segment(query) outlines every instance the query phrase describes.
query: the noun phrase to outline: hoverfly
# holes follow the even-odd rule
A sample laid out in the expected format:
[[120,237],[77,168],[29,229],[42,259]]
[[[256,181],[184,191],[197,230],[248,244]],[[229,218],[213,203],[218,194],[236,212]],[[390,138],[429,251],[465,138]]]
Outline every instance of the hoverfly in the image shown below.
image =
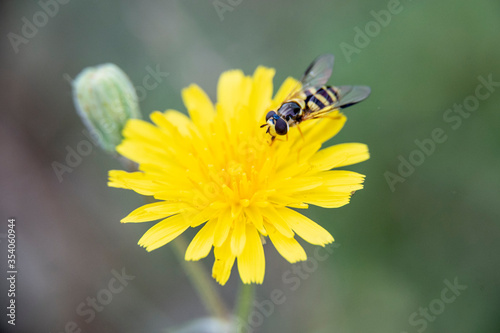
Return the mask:
[[324,117],[334,110],[347,108],[367,98],[370,93],[370,88],[366,86],[340,86],[338,87],[325,85],[332,73],[334,62],[334,56],[330,54],[326,54],[320,56],[314,60],[306,70],[297,87],[293,90],[276,111],[269,111],[266,116],[266,123],[260,127],[267,126],[267,132],[272,136],[271,145],[278,135],[287,135],[289,128],[299,125],[302,121]]

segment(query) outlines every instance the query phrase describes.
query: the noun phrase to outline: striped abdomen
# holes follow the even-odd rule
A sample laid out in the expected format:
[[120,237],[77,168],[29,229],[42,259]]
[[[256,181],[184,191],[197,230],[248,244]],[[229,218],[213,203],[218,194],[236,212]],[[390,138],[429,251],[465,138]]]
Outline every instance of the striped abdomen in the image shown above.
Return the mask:
[[316,88],[310,88],[304,91],[306,95],[305,104],[308,107],[306,112],[315,112],[320,110],[334,103],[338,100],[338,92],[336,87],[328,86],[324,86]]

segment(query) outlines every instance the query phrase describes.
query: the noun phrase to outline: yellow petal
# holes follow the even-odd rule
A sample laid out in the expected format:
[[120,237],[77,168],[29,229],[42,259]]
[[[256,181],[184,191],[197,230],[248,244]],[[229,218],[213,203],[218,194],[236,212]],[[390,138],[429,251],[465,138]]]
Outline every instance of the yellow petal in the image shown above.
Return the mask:
[[264,116],[268,110],[271,101],[273,90],[273,83],[272,81],[275,74],[275,70],[270,68],[259,66],[255,71],[253,77],[252,89],[250,94],[248,107],[250,112],[254,113],[252,120],[261,121]]
[[286,195],[282,194],[278,194],[276,195],[272,195],[268,197],[268,202],[269,202],[275,205],[282,206],[298,208],[302,208],[303,209],[308,208],[308,205],[300,201],[299,199],[294,196]]
[[280,214],[297,234],[306,241],[312,244],[324,246],[326,244],[333,242],[334,240],[330,233],[322,227],[313,221],[299,213],[290,209],[286,208],[282,208],[278,210],[278,214]]
[[219,247],[215,247],[214,252],[215,260],[212,271],[212,276],[219,284],[224,285],[228,280],[234,263],[235,257],[232,253],[230,247],[230,243],[229,238]]
[[212,220],[208,221],[196,235],[191,242],[186,251],[185,256],[185,260],[198,260],[207,256],[212,248],[214,236],[215,228],[217,224],[217,218]]
[[162,160],[161,163],[141,163],[139,166],[139,170],[152,179],[156,179],[157,183],[168,184],[168,186],[184,187],[188,187],[192,184],[190,180],[186,177],[171,177],[171,175],[178,174],[186,174],[186,168],[176,163],[178,161],[172,160]]
[[129,222],[139,222],[152,221],[182,212],[186,205],[181,203],[175,202],[169,202],[161,201],[141,206],[133,211],[127,216],[121,220],[122,223]]
[[323,184],[317,188],[304,192],[310,194],[314,192],[320,193],[327,192],[324,198],[339,197],[349,197],[353,191],[356,191],[363,188],[364,175],[357,173],[349,171],[339,170],[330,170],[318,174],[323,180]]
[[225,284],[229,277],[236,257],[241,278],[244,283],[262,283],[265,271],[265,260],[261,237],[268,235],[281,255],[291,262],[306,260],[306,254],[294,234],[311,243],[323,246],[334,239],[325,229],[290,208],[307,208],[309,203],[323,207],[337,207],[348,203],[352,192],[362,188],[364,176],[354,173],[330,169],[359,162],[370,157],[365,145],[355,143],[338,145],[321,151],[321,146],[341,129],[347,118],[337,110],[330,113],[327,118],[309,120],[290,130],[287,138],[269,145],[270,137],[261,126],[267,111],[278,108],[294,89],[300,88],[300,82],[288,77],[272,99],[274,69],[259,67],[251,77],[238,70],[222,73],[217,88],[218,102],[214,105],[204,91],[196,85],[191,85],[182,91],[182,97],[190,117],[177,111],[153,112],[150,117],[154,125],[140,120],[131,120],[124,130],[125,140],[116,148],[120,154],[138,163],[140,172],[110,171],[109,186],[130,189],[163,201],[138,207],[121,221],[136,222],[163,219],[145,233],[138,243],[150,251],[167,243],[190,227],[202,226],[191,241],[185,254],[186,260],[197,260],[207,256],[213,245],[215,260],[211,274],[221,284]]
[[192,192],[194,191],[190,191],[179,189],[173,189],[163,185],[162,189],[155,193],[154,194],[154,198],[158,200],[175,201],[181,201],[188,202],[196,195]]
[[322,185],[324,181],[321,177],[302,177],[298,177],[283,179],[279,179],[276,183],[272,183],[271,187],[274,185],[278,191],[277,195],[279,196],[282,193],[291,193],[299,191],[309,190],[317,187]]
[[116,149],[118,153],[130,159],[139,163],[152,162],[166,158],[167,152],[164,148],[164,142],[169,141],[169,136],[167,135],[157,127],[145,121],[136,119],[130,119],[127,123],[123,131],[125,138],[120,145],[118,145]]
[[158,223],[147,231],[142,237],[139,241],[138,245],[145,247],[147,251],[151,251],[160,247],[166,244],[174,239],[185,231],[189,226],[189,221],[182,215],[184,214],[180,214],[168,218]]
[[162,189],[162,187],[147,177],[144,173],[140,172],[133,172],[131,173],[119,170],[109,170],[109,179],[108,186],[113,187],[129,189],[133,190],[140,194],[149,196],[154,195],[158,191]]
[[277,250],[285,259],[291,263],[294,263],[298,261],[302,261],[307,260],[307,256],[304,250],[300,244],[292,237],[292,238],[285,237],[279,232],[271,226],[266,226],[269,231],[269,235],[270,239]]
[[251,207],[246,208],[245,211],[246,215],[250,221],[262,235],[266,236],[267,235],[267,231],[264,227],[262,214],[261,213],[257,207],[249,206]]
[[170,121],[169,122],[165,116],[165,113],[159,111],[155,111],[150,114],[150,119],[161,129],[165,132],[169,134],[173,134],[177,131],[175,127]]
[[190,221],[190,227],[194,228],[204,223],[213,217],[213,211],[208,210],[204,209],[200,211],[195,209],[191,209],[184,212],[184,217]]
[[243,283],[249,284],[250,283],[256,283],[260,284],[263,282],[265,271],[265,257],[261,239],[256,229],[251,224],[247,224],[246,231],[247,238],[244,250],[238,257],[238,269]]
[[198,85],[193,84],[188,87],[182,90],[182,97],[185,105],[189,113],[191,120],[200,128],[208,129],[209,125],[213,121],[215,114],[214,106],[211,101],[207,95]]
[[221,213],[216,225],[214,240],[214,244],[216,247],[220,247],[226,241],[230,231],[232,223],[231,213],[230,210],[226,209]]
[[121,144],[116,147],[116,151],[121,155],[139,164],[146,163],[153,163],[159,160],[167,160],[167,158],[160,153],[160,154],[155,150],[149,149],[149,147],[137,142],[135,142],[128,140],[124,140]]
[[344,170],[332,170],[328,171],[318,174],[323,180],[323,185],[327,186],[346,185],[360,184],[363,183],[365,176],[361,174],[355,172]]
[[270,206],[264,209],[261,209],[262,214],[264,215],[266,221],[273,226],[281,233],[286,237],[293,237],[294,233],[288,224],[283,218],[275,209],[274,207]]
[[310,191],[300,192],[296,195],[297,199],[301,200],[307,203],[326,208],[337,208],[348,204],[350,199],[351,193],[341,192],[333,192],[327,188],[322,187],[321,189],[314,189]]
[[293,91],[299,88],[300,88],[300,82],[292,77],[288,77],[282,84],[278,90],[270,106],[271,111],[272,110],[276,110],[290,94]]
[[343,127],[347,119],[345,116],[337,111],[334,111],[313,126],[311,126],[311,130],[304,133],[305,140],[310,144],[315,142],[319,143],[323,143],[336,135]]
[[339,144],[319,151],[311,158],[310,164],[318,170],[327,170],[361,162],[369,158],[368,148],[365,144],[357,143],[347,143],[343,144]]
[[220,105],[222,114],[224,119],[229,119],[233,114],[241,103],[245,93],[244,89],[245,87],[245,76],[241,70],[233,70],[222,73],[219,79],[217,90],[217,96],[218,104]]
[[124,137],[129,138],[133,138],[134,140],[141,141],[147,144],[157,145],[163,143],[164,139],[168,139],[163,132],[153,125],[145,121],[138,119],[131,119],[127,122],[123,132]]
[[234,228],[232,233],[231,244],[231,249],[234,255],[238,256],[239,255],[240,255],[243,250],[245,246],[246,240],[246,220],[242,218],[239,218],[234,224]]
[[179,132],[183,137],[191,137],[191,134],[196,131],[193,123],[187,116],[180,112],[175,110],[167,110],[164,115],[168,122],[169,122],[175,126]]
[[[186,120],[180,112],[174,110],[170,110],[165,113],[159,111],[155,111],[151,113],[150,118],[165,134],[168,138],[168,145],[163,145],[164,149],[171,151],[184,151],[189,147],[185,141],[183,136],[189,135],[189,129],[191,125]],[[174,120],[178,117],[181,119],[179,124],[174,124],[169,120]],[[168,112],[170,115],[168,118],[166,115]],[[181,114],[179,116],[174,113],[176,113]]]

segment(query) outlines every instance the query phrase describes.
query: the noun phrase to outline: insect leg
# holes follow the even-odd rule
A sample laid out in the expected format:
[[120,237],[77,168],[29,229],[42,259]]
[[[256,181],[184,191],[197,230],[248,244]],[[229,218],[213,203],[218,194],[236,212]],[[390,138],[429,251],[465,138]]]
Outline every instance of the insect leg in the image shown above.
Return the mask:
[[303,140],[304,142],[305,140],[304,136],[301,130],[299,125],[297,125],[297,128]]

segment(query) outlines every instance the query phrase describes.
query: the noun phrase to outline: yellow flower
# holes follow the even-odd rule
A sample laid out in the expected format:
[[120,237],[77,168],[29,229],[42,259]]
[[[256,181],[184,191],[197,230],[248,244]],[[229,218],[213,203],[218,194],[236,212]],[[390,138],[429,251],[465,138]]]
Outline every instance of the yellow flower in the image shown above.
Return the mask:
[[326,118],[304,122],[300,126],[303,136],[293,127],[289,132],[288,141],[277,141],[270,145],[270,136],[259,126],[264,123],[267,111],[277,108],[298,82],[289,77],[272,99],[274,69],[258,67],[252,77],[246,76],[239,70],[227,71],[221,75],[218,85],[217,96],[218,102],[214,105],[200,87],[192,85],[183,90],[182,97],[191,118],[175,110],[155,111],[150,116],[154,124],[135,119],[129,121],[124,130],[124,141],[116,148],[119,153],[139,164],[139,172],[111,171],[109,186],[130,189],[142,195],[151,196],[160,201],[139,207],[124,218],[121,222],[143,222],[163,219],[147,231],[138,243],[150,251],[165,245],[188,229],[202,226],[185,252],[185,260],[198,260],[207,256],[213,247],[215,259],[212,275],[223,286],[228,279],[236,258],[243,283],[262,283],[265,271],[265,258],[263,244],[267,236],[281,255],[291,263],[308,259],[306,253],[296,239],[296,235],[310,243],[321,246],[335,241],[329,232],[308,218],[291,208],[307,209],[309,204],[331,209],[348,204],[352,192],[361,189],[364,176],[354,172],[333,169],[360,162],[369,158],[367,146],[359,143],[340,144],[320,150],[322,144],[339,132],[347,118],[337,110]]

